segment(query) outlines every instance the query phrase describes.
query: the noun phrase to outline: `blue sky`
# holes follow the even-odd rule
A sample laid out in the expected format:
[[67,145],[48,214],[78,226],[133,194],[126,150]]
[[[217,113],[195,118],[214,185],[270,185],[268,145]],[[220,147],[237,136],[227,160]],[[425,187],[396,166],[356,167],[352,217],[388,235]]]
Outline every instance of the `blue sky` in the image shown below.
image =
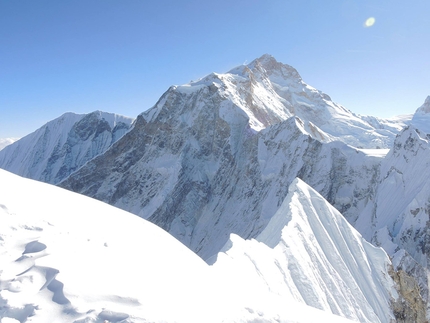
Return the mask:
[[[98,109],[133,117],[153,106],[170,85],[187,83],[212,72],[225,72],[238,65],[249,62],[265,53],[273,55],[277,60],[295,67],[306,83],[330,95],[334,101],[356,113],[385,117],[414,112],[430,93],[430,1],[370,0],[220,0],[216,1],[196,0],[183,1],[179,0],[0,0],[0,137],[21,137],[66,112],[87,113]],[[364,23],[370,17],[375,17],[375,25],[365,28]]]

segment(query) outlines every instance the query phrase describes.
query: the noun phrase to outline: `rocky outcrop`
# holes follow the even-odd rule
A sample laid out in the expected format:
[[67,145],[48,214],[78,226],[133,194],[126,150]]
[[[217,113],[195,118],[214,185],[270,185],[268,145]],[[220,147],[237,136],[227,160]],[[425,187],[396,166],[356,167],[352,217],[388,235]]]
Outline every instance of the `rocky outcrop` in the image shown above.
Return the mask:
[[396,319],[396,323],[428,323],[426,316],[427,306],[420,293],[420,289],[416,281],[413,277],[408,275],[405,271],[401,270],[395,271],[392,267],[389,272],[390,275],[396,284],[396,289],[399,295],[398,299],[392,302],[392,308]]

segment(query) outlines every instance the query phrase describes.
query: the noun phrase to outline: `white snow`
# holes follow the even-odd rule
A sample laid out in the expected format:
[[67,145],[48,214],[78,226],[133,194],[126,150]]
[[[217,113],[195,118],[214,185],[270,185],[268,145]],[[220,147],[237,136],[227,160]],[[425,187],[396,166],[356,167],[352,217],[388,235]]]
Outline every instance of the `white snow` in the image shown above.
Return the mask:
[[[22,178],[0,169],[0,298],[2,306],[0,310],[1,322],[87,322],[261,322],[308,323],[318,321],[344,323],[351,321],[330,313],[335,311],[325,307],[324,311],[307,306],[297,291],[297,281],[301,279],[305,282],[308,276],[316,275],[320,269],[312,266],[301,272],[294,271],[290,263],[276,263],[278,248],[272,249],[257,241],[245,241],[237,237],[232,237],[234,251],[242,244],[252,257],[245,261],[240,249],[237,255],[220,253],[219,260],[213,267],[207,264],[164,231],[147,221],[103,203],[53,186]],[[366,255],[375,277],[361,277],[369,280],[366,285],[372,284],[381,271],[386,257],[382,251],[366,245],[358,253]],[[375,294],[365,294],[370,298],[380,299],[380,286],[376,286]],[[347,228],[348,234],[356,235],[351,229]],[[289,274],[289,280],[279,274]],[[369,306],[363,303],[363,313]],[[233,262],[226,261],[222,258],[229,257]]]
[[[288,195],[277,213],[273,216],[265,230],[254,240],[246,241],[234,234],[218,256],[215,268],[221,266],[222,271],[235,273],[240,280],[230,283],[253,297],[257,287],[257,294],[271,294],[284,299],[286,303],[296,301],[361,322],[389,322],[394,318],[391,313],[389,301],[390,297],[397,298],[397,293],[387,272],[390,261],[386,253],[380,248],[374,247],[365,241],[347,222],[340,213],[327,203],[320,195],[298,178],[290,186]],[[254,282],[251,288],[247,285],[250,280]]]

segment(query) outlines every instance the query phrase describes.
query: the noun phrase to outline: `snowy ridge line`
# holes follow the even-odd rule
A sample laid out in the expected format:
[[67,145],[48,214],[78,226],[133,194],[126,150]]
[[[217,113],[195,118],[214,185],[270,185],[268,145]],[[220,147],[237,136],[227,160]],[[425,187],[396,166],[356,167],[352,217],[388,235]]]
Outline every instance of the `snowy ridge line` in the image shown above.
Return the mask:
[[26,177],[54,184],[58,183],[94,157],[102,153],[128,131],[134,119],[100,111],[96,111],[89,114],[82,114],[66,113],[56,119],[49,122],[34,132],[22,138],[0,151],[0,167]]
[[[0,316],[4,322],[48,322],[99,323],[105,320],[113,322],[249,322],[309,323],[318,320],[340,323],[352,322],[346,318],[331,314],[337,310],[330,308],[317,309],[306,305],[309,300],[304,297],[296,299],[297,282],[311,275],[321,273],[319,269],[310,267],[302,272],[291,272],[281,253],[275,270],[290,273],[293,283],[285,279],[280,286],[267,268],[272,268],[278,247],[273,249],[254,240],[246,241],[232,239],[234,246],[225,252],[221,252],[216,263],[211,267],[164,231],[150,223],[133,215],[92,199],[49,185],[22,178],[0,169],[0,260],[3,265],[0,277],[0,297],[2,301]],[[361,251],[363,256],[367,254],[369,264],[378,270],[383,270],[385,263],[383,251],[370,246]],[[245,263],[239,251],[234,253],[242,243],[248,251]],[[315,194],[305,183],[295,182],[300,190]],[[338,314],[343,315],[348,308],[342,305]],[[324,219],[332,214],[319,213]],[[298,244],[309,242],[297,239]],[[247,266],[249,259],[255,265]],[[293,264],[293,258],[289,258],[289,264]],[[293,184],[290,189],[297,193]],[[255,275],[264,275],[254,280]],[[369,322],[363,317],[361,322]]]

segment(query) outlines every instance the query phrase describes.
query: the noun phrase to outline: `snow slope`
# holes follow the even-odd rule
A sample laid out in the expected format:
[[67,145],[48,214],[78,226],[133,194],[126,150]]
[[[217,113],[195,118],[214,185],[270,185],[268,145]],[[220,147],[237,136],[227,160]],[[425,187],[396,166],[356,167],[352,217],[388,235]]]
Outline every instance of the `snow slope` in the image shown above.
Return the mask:
[[[349,321],[341,317],[305,305],[303,300],[297,301],[290,295],[281,295],[269,290],[261,290],[259,281],[245,280],[241,272],[230,271],[230,266],[221,262],[211,267],[180,243],[158,227],[133,215],[89,198],[46,184],[19,177],[6,171],[0,170],[0,288],[0,322],[73,322],[77,323],[132,322],[259,322],[308,323],[318,321],[345,323]],[[368,261],[380,261],[372,265],[384,267],[385,261],[381,251],[373,248],[378,257],[371,257]],[[306,275],[319,268],[308,268],[303,273],[291,272],[296,276]],[[235,282],[239,281],[244,282],[247,288],[242,289]]]
[[54,184],[59,182],[94,157],[105,151],[111,144],[119,139],[130,127],[133,119],[100,111],[96,111],[85,115],[80,115],[72,113],[67,113],[49,122],[34,132],[24,137],[0,151],[0,167],[22,176]]
[[296,301],[361,322],[390,322],[394,320],[390,300],[398,298],[397,292],[388,273],[388,269],[391,263],[386,253],[380,248],[376,248],[364,240],[348,223],[339,212],[335,209],[320,195],[301,180],[297,179],[289,186],[289,192],[282,205],[256,240],[245,240],[233,234],[222,251],[218,256],[214,268],[220,267],[225,273],[230,272],[240,277],[238,282],[230,282],[234,287],[235,283],[245,290],[248,281],[254,281],[262,294],[269,291],[290,301]]

